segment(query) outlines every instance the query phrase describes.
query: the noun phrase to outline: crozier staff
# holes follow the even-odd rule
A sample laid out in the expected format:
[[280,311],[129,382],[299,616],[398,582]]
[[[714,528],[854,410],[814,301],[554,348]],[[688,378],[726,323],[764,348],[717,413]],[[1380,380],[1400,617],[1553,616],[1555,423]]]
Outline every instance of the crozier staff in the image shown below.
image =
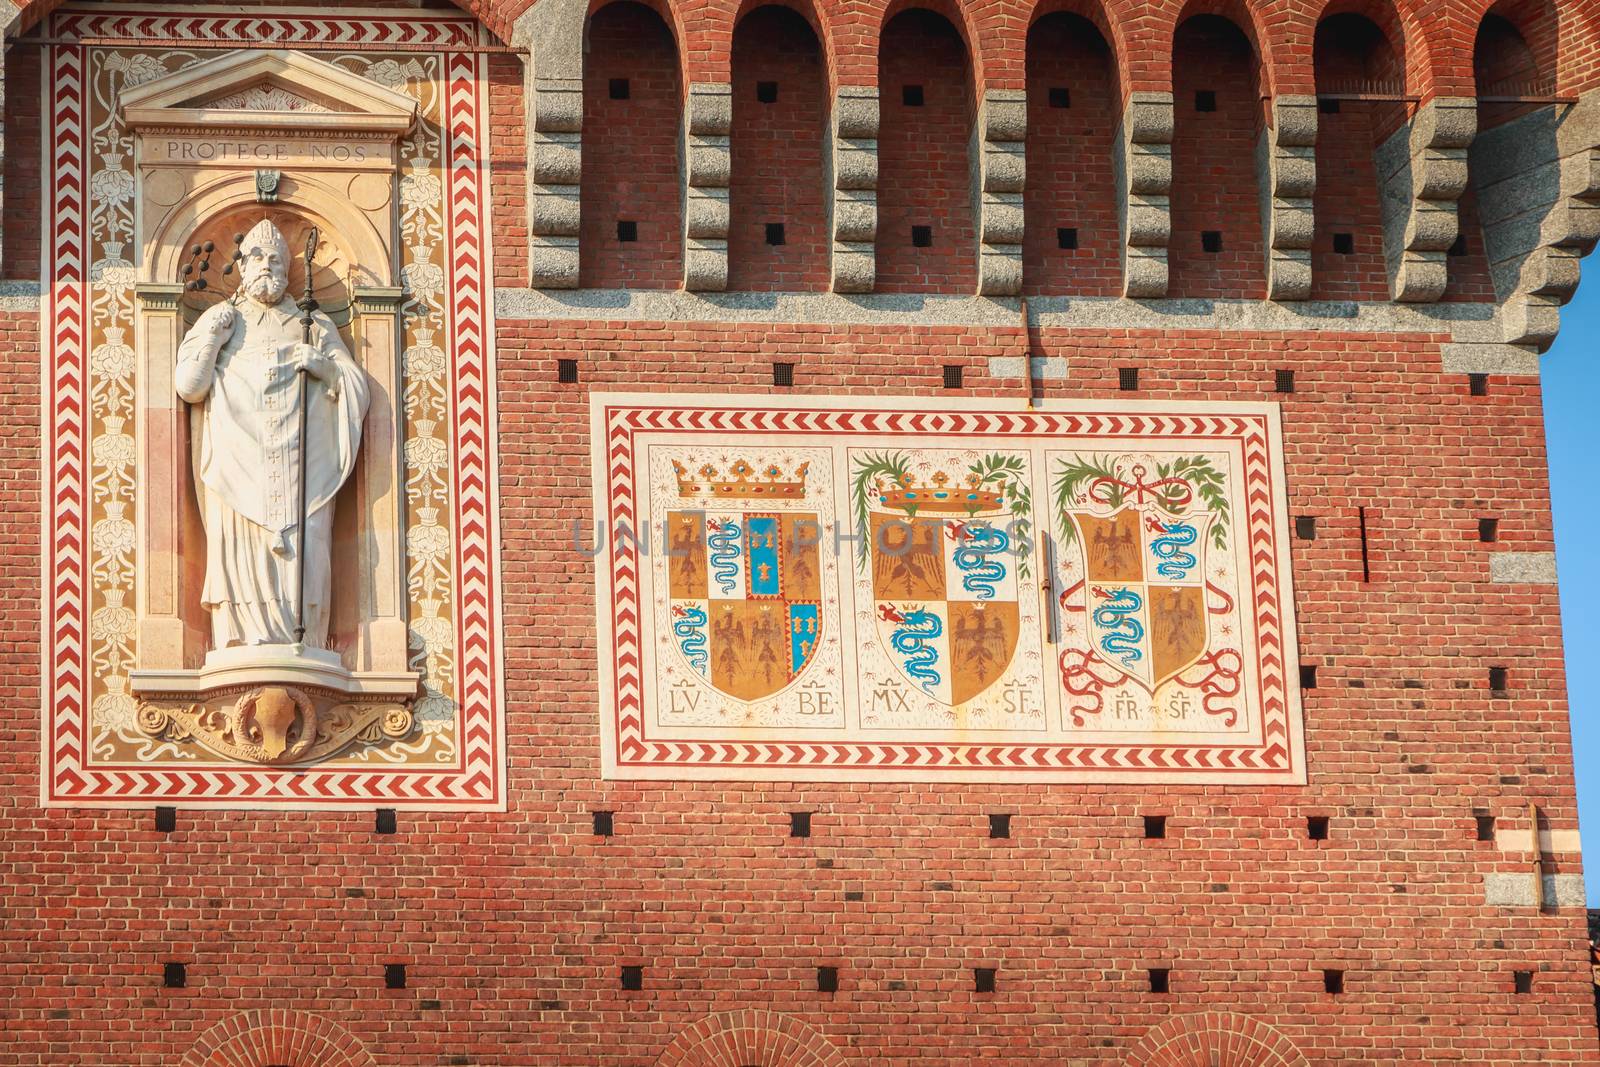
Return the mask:
[[[326,648],[331,586],[331,539],[335,495],[353,470],[369,398],[369,385],[326,315],[315,311],[307,343],[298,305],[286,296],[289,253],[280,231],[265,219],[248,232],[240,246],[240,286],[233,298],[204,312],[179,345],[176,393],[192,405],[196,484],[207,541],[202,603],[211,615],[213,647],[294,643],[299,620],[298,587],[304,566],[304,645]],[[306,515],[304,537],[298,534],[303,459]]]

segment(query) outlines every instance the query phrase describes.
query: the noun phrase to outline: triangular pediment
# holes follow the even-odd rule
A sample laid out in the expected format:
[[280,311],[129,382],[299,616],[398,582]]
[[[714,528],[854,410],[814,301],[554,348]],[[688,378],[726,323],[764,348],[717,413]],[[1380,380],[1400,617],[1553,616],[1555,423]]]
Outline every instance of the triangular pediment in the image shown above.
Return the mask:
[[219,57],[126,90],[120,98],[124,119],[130,127],[197,128],[211,127],[279,129],[306,128],[400,134],[409,128],[418,108],[415,99],[301,52],[275,50],[244,50]]

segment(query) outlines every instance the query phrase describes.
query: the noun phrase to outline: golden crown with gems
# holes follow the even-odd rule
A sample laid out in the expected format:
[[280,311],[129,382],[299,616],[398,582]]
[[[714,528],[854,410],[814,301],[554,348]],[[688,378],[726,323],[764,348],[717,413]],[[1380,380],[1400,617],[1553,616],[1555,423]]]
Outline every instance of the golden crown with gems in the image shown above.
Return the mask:
[[982,488],[976,476],[969,477],[967,485],[953,484],[950,476],[941,471],[934,474],[928,484],[919,484],[915,478],[908,477],[891,482],[880,481],[877,486],[877,494],[882,507],[909,512],[969,514],[973,515],[1002,509],[1003,498],[1000,492]]
[[775,464],[770,464],[759,473],[745,460],[739,459],[722,472],[710,463],[704,464],[693,475],[680,461],[672,460],[680,497],[709,496],[722,499],[743,500],[797,499],[805,496],[805,479],[810,463],[802,463],[794,471],[792,478],[785,480],[783,470]]

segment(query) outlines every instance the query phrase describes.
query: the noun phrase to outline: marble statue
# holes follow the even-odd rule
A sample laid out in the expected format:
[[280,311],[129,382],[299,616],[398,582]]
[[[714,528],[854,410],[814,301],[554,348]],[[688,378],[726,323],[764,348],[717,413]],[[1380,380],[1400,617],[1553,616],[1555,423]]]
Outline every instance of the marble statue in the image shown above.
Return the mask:
[[[302,312],[286,292],[290,253],[279,230],[265,219],[250,230],[240,246],[240,286],[233,296],[203,312],[178,348],[177,394],[193,406],[195,482],[207,538],[202,600],[211,620],[213,648],[294,644],[298,621],[298,568],[304,565],[304,647],[327,648],[334,497],[354,468],[369,400],[369,384],[328,317],[315,311],[310,344],[303,343]],[[307,529],[300,536],[300,463],[306,461]],[[300,440],[300,405],[306,405],[305,440]],[[310,377],[302,391],[301,370]]]

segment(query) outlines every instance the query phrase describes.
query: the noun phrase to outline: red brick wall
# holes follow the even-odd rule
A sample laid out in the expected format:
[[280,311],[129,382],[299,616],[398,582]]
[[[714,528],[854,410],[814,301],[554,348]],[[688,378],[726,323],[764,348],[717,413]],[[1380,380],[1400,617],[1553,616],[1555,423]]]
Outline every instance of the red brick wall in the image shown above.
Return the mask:
[[[679,170],[682,93],[676,46],[669,28],[651,8],[624,0],[601,8],[590,18],[584,72],[584,128],[581,184],[580,279],[582,286],[674,290],[682,284],[683,234]],[[636,222],[637,241],[618,241],[618,221]],[[629,98],[610,99],[610,80],[627,79]]]
[[[973,293],[976,289],[976,243],[971,196],[970,158],[974,103],[971,70],[961,37],[945,17],[923,9],[913,9],[897,15],[884,27],[879,65],[880,115],[876,267],[879,292]],[[932,226],[932,247],[918,248],[912,245],[912,226]],[[922,87],[923,106],[906,106],[902,90],[909,85]]]
[[[819,41],[804,17],[784,6],[759,7],[741,20],[735,32],[732,59],[732,103],[729,259],[729,289],[804,291],[828,289],[830,237],[824,200],[823,153],[828,132],[826,78]],[[783,223],[784,245],[768,245],[765,231],[766,223]],[[759,82],[776,82],[777,100],[765,104],[756,99]]]
[[[1173,56],[1173,91],[1175,100],[1169,294],[1174,297],[1259,298],[1265,295],[1265,268],[1256,165],[1256,147],[1263,122],[1255,72],[1256,61],[1246,37],[1236,26],[1217,16],[1202,15],[1189,19],[1178,29]],[[1221,231],[1223,249],[1217,253],[1203,252],[1202,231]],[[1203,90],[1216,93],[1215,112],[1196,111],[1196,93]]]
[[[1374,150],[1406,119],[1403,103],[1330,99],[1337,112],[1320,109],[1316,145],[1315,229],[1312,253],[1314,299],[1387,300],[1389,287]],[[1315,54],[1318,93],[1345,93],[1368,91],[1374,86],[1398,95],[1404,91],[1403,66],[1379,28],[1361,15],[1347,14],[1331,16],[1318,25]],[[1335,252],[1335,234],[1350,234],[1354,252]]]
[[0,255],[0,272],[6,280],[35,280],[41,276],[40,239],[42,228],[35,223],[23,224],[22,220],[38,220],[42,202],[41,176],[43,159],[41,141],[42,104],[41,50],[19,45],[8,50],[5,67],[3,211],[7,223]]
[[494,250],[496,276],[503,279],[502,284],[527,284],[529,274],[527,214],[528,194],[527,152],[522,65],[514,56],[496,55],[488,59],[490,125],[491,135],[489,139],[492,210],[497,232]]
[[[324,1015],[359,1036],[382,1064],[650,1065],[673,1036],[708,1013],[755,1006],[794,1015],[825,1034],[850,1064],[1121,1063],[1143,1033],[1175,1015],[1212,1006],[1269,1021],[1315,1063],[1594,1062],[1596,1048],[1582,913],[1484,907],[1482,874],[1524,870],[1521,857],[1473,840],[1475,808],[1500,816],[1502,835],[1517,834],[1531,800],[1560,828],[1576,824],[1554,587],[1487,585],[1488,552],[1551,548],[1538,389],[1532,379],[1493,379],[1489,397],[1470,398],[1464,376],[1440,376],[1438,338],[1365,335],[1048,330],[1036,342],[1073,369],[1049,396],[1115,399],[1118,366],[1142,367],[1140,400],[1282,399],[1290,514],[1317,517],[1317,539],[1292,543],[1301,660],[1319,666],[1318,687],[1304,693],[1310,785],[1267,789],[603,782],[597,776],[593,561],[571,547],[573,522],[590,516],[586,388],[761,389],[769,359],[797,362],[797,391],[939,395],[938,365],[965,362],[975,392],[1019,396],[1019,383],[983,375],[985,356],[1016,354],[1020,339],[1007,329],[502,321],[497,339],[512,810],[503,815],[401,815],[398,837],[373,837],[370,813],[180,812],[177,834],[155,835],[149,811],[38,811],[37,562],[29,551],[0,570],[0,591],[15,607],[0,631],[6,665],[0,856],[7,891],[0,943],[8,1063],[167,1065],[195,1034],[243,1009],[270,1006]],[[17,317],[0,380],[16,417],[0,440],[15,513],[11,543],[29,544],[38,514],[35,323]],[[1513,699],[1488,697],[1486,665],[1509,665]],[[189,963],[189,989],[159,989],[165,959]],[[1367,506],[1372,581],[1362,582],[1357,507]],[[811,839],[788,838],[789,810],[816,811]],[[972,993],[972,966],[999,968],[997,994]],[[555,360],[576,357],[585,385],[556,386]],[[1145,967],[1172,967],[1172,993],[1147,993]],[[814,991],[817,964],[840,967],[840,993]],[[590,811],[616,811],[616,837],[591,836]],[[1012,839],[988,840],[987,813],[1012,813]],[[385,962],[408,963],[408,989],[383,989]],[[1511,996],[1511,970],[1537,969],[1533,995]],[[643,965],[644,991],[620,991],[618,967]],[[1477,544],[1476,520],[1499,517],[1503,542]],[[1145,813],[1169,816],[1167,840],[1142,838]],[[1306,815],[1331,816],[1329,841],[1306,840]],[[1322,992],[1323,967],[1347,971],[1343,997]],[[1278,367],[1297,371],[1294,395],[1271,393]]]
[[[1121,243],[1114,164],[1120,103],[1113,57],[1098,30],[1083,17],[1059,12],[1039,19],[1029,31],[1024,256],[1024,289],[1028,294],[1119,295],[1122,281]],[[1058,228],[1077,228],[1077,250],[1059,248]],[[1068,90],[1068,108],[1050,106],[1051,88]]]

